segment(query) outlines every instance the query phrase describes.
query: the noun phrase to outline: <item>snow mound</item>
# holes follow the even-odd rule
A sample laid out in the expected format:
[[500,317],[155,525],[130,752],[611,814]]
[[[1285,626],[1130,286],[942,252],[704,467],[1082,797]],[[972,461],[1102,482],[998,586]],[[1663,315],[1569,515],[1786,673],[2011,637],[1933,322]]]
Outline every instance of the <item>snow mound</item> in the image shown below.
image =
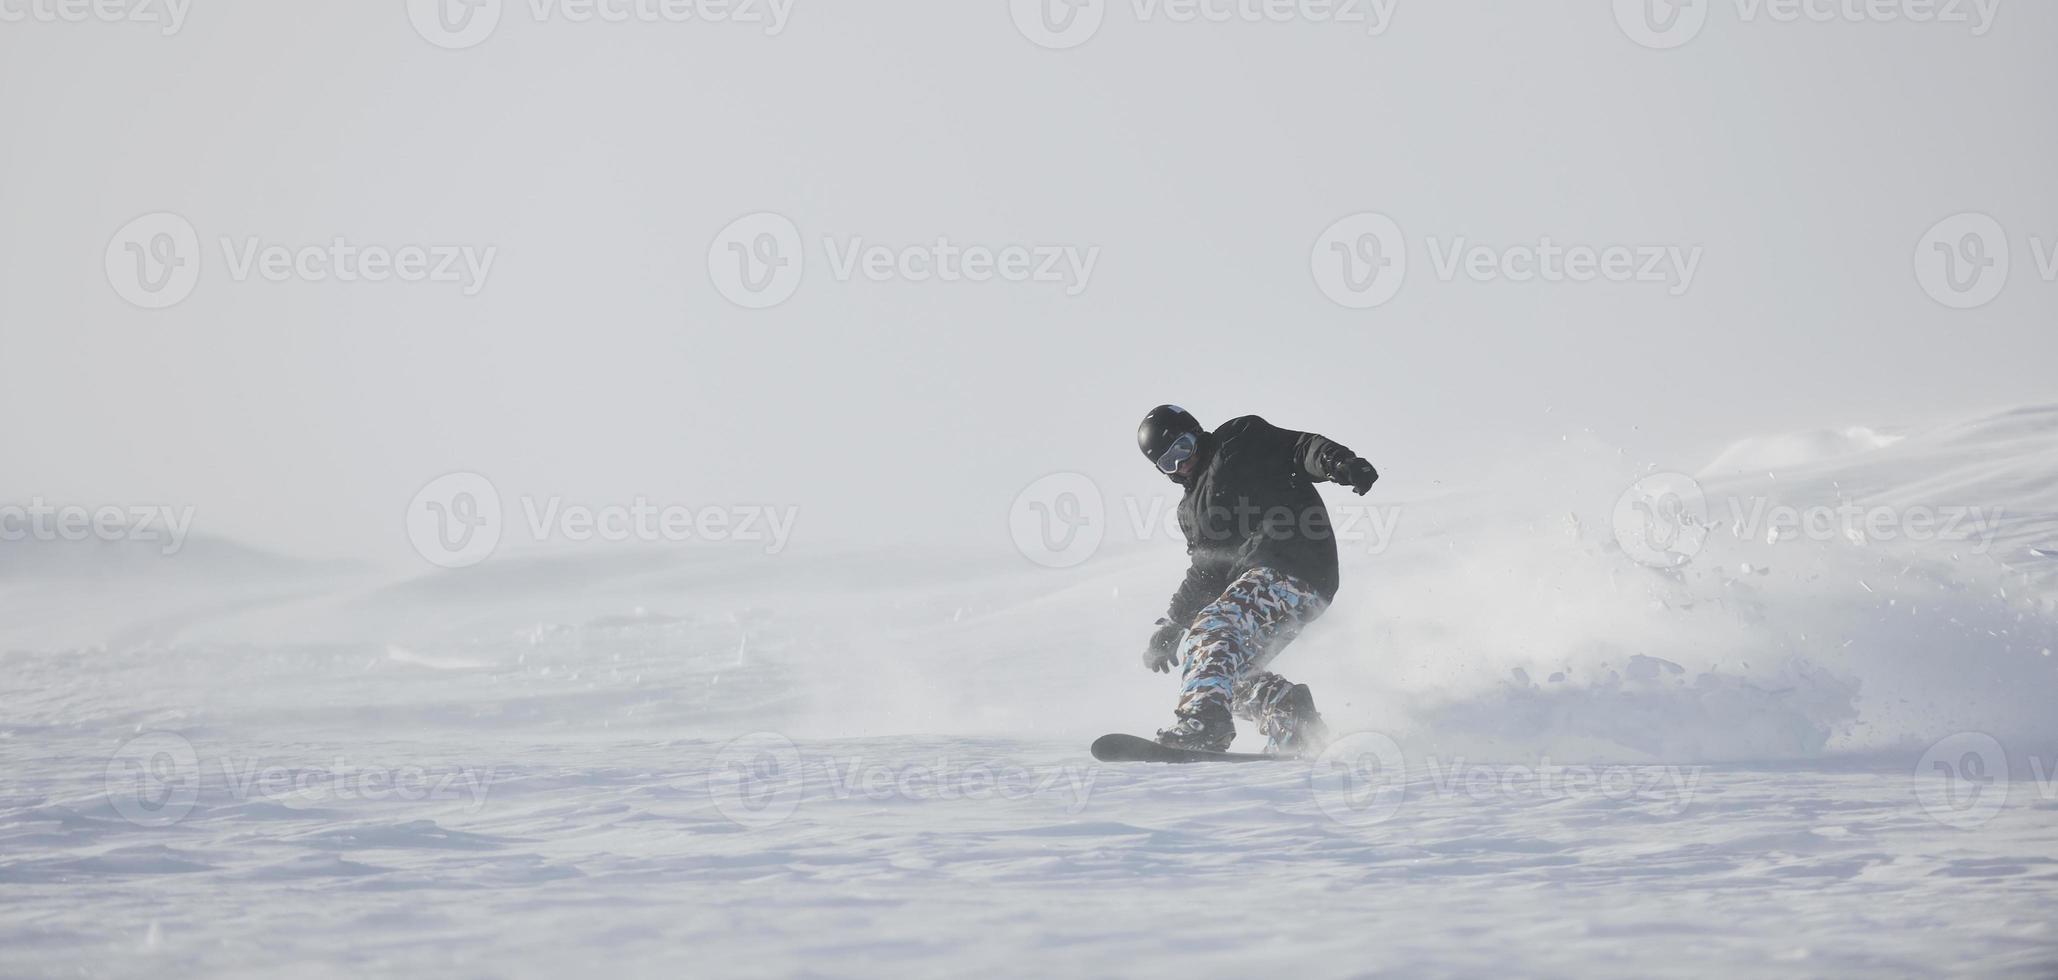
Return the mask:
[[[1752,474],[1698,481],[1700,511],[1687,518],[1692,553],[1655,567],[1624,548],[1618,495],[1646,473],[1627,470],[1607,447],[1570,443],[1540,467],[1554,476],[1549,490],[1523,503],[1435,500],[1412,505],[1398,548],[1360,561],[1352,578],[1378,580],[1368,603],[1340,603],[1358,668],[1328,686],[1382,693],[1356,723],[1400,728],[1434,744],[1507,755],[1548,754],[1678,760],[1778,760],[1894,751],[1963,731],[1985,732],[2026,750],[2058,745],[2058,723],[2039,702],[2058,675],[2049,651],[2058,645],[2058,563],[2042,556],[2058,544],[2058,409],[2038,406],[1887,439],[1868,429],[1842,439],[1746,441],[1724,459],[1751,460]],[[1794,463],[1769,473],[1754,468],[1781,454]]]
[[1701,471],[1702,477],[1780,470],[1847,457],[1886,448],[1900,441],[1902,436],[1885,434],[1870,428],[1858,426],[1840,429],[1827,429],[1748,439],[1734,443]]

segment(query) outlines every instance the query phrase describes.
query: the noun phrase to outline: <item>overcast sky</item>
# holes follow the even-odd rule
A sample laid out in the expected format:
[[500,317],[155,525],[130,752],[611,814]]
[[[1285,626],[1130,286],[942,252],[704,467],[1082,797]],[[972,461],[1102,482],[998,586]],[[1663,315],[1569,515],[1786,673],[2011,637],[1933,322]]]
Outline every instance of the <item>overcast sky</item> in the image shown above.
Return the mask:
[[[1181,401],[1211,423],[1247,412],[1330,434],[1378,462],[1398,496],[1447,485],[1583,427],[1658,464],[1693,469],[1737,435],[1834,424],[1893,424],[2053,398],[2058,288],[2038,265],[2058,239],[2057,4],[2014,1],[1960,23],[1783,22],[1754,4],[1714,1],[1698,31],[1636,38],[1607,2],[1401,3],[1347,6],[1366,21],[1178,22],[1169,9],[1120,0],[1038,41],[1003,0],[860,3],[797,0],[779,22],[583,23],[512,0],[486,37],[411,19],[408,4],[200,0],[138,11],[180,23],[53,22],[54,0],[0,0],[0,227],[0,500],[193,504],[200,530],[308,556],[404,557],[403,512],[422,485],[453,470],[486,473],[505,495],[800,507],[810,541],[1005,539],[1010,500],[1039,475],[1077,469],[1120,488],[1154,486],[1131,441],[1136,419],[1158,401]],[[1926,233],[1967,211],[1994,218],[2010,251],[2005,288],[1949,306],[1925,289]],[[1538,246],[1545,240],[1630,254],[1630,281],[1522,281],[1441,270],[1452,248]],[[862,249],[935,245],[1027,248],[1027,281],[909,281],[938,262],[919,254],[867,279]],[[1405,241],[1406,274],[1390,297],[1338,292],[1320,264],[1365,258],[1359,213],[1384,215]],[[372,281],[338,282],[329,256],[268,281],[263,250],[329,245],[421,248],[432,282],[343,262]],[[734,270],[786,231],[798,235],[798,279],[735,299]],[[1957,223],[1941,232],[1966,264],[1994,256],[1986,226]],[[137,269],[169,256],[198,274],[185,284]],[[192,228],[191,244],[155,225],[124,227],[167,211]]]

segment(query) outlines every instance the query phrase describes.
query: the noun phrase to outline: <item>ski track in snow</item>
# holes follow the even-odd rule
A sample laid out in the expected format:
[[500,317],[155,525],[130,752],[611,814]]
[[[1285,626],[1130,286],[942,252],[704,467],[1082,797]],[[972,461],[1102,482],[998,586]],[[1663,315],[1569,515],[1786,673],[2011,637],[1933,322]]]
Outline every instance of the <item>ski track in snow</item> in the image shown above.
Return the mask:
[[[2052,716],[2058,409],[2024,409],[1953,427],[1884,437],[1868,430],[1738,445],[1700,477],[1712,497],[2005,507],[1990,545],[1766,541],[1715,527],[1702,554],[1676,572],[1636,566],[1612,543],[1607,508],[1635,474],[1571,446],[1554,463],[1562,499],[1449,498],[1409,504],[1392,550],[1345,556],[1346,596],[1277,666],[1312,685],[1339,732],[1377,731],[1405,768],[1382,796],[1330,765],[1102,766],[1084,752],[1093,735],[1158,724],[1170,682],[1137,669],[1135,649],[1178,573],[1176,548],[1119,547],[1067,573],[1029,567],[1020,558],[872,553],[821,556],[544,555],[390,584],[333,568],[284,569],[223,546],[164,568],[122,554],[0,557],[0,954],[0,975],[561,975],[600,965],[619,975],[1483,975],[1609,976],[2057,974],[2058,721]],[[1594,778],[1539,785],[1545,761]]]

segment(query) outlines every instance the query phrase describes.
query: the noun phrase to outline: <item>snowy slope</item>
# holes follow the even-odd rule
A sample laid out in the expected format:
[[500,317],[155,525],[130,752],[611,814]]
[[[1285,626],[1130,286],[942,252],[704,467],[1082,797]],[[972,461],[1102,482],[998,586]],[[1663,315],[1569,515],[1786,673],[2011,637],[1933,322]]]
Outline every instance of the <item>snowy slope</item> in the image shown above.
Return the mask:
[[[1136,667],[1136,649],[1179,571],[1175,547],[1117,542],[1079,569],[1045,570],[1008,551],[931,554],[901,548],[806,554],[625,552],[536,554],[396,581],[353,567],[305,566],[217,544],[206,562],[13,555],[0,565],[0,974],[562,974],[600,962],[633,975],[1254,974],[1476,974],[1515,964],[1542,975],[2050,975],[2058,966],[2049,909],[2058,892],[2058,717],[2049,712],[2058,630],[2058,408],[2039,406],[1928,429],[1835,431],[1746,440],[1690,475],[1704,502],[1689,561],[1652,565],[1625,547],[1617,503],[1653,470],[1574,437],[1506,483],[1401,501],[1396,542],[1347,549],[1343,599],[1277,666],[1311,686],[1345,740],[1319,765],[1168,769],[1095,766],[1082,750],[1093,734],[1158,725],[1172,697],[1168,681]],[[1772,534],[1765,513],[1843,507],[1889,511],[1897,534]],[[1921,512],[1978,507],[1977,534],[1912,534]]]

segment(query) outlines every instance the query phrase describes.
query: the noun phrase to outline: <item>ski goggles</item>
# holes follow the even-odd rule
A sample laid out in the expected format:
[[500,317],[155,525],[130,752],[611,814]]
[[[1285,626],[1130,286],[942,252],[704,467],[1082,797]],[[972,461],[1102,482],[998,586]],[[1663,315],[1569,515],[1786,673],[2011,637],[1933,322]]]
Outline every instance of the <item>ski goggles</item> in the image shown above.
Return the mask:
[[1178,436],[1164,453],[1159,456],[1155,462],[1156,467],[1166,475],[1176,474],[1180,467],[1196,453],[1198,442],[1196,434],[1189,432]]

